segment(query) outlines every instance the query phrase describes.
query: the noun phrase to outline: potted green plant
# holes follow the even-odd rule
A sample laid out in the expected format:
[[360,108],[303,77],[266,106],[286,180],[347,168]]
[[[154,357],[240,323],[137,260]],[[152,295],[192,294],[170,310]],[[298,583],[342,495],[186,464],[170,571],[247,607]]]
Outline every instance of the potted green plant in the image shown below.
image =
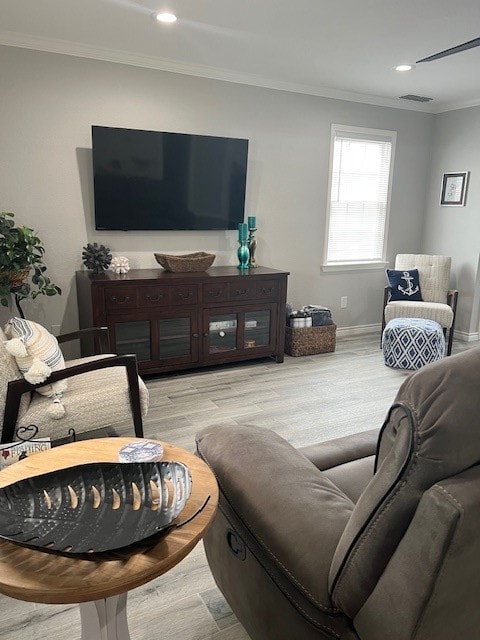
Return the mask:
[[31,228],[24,226],[15,226],[14,214],[9,212],[0,212],[0,304],[7,307],[13,293],[17,308],[21,317],[25,317],[19,303],[23,300],[29,298],[35,299],[39,295],[51,296],[61,294],[61,290],[57,285],[53,284],[45,274],[46,268],[43,261],[45,249],[41,240]]

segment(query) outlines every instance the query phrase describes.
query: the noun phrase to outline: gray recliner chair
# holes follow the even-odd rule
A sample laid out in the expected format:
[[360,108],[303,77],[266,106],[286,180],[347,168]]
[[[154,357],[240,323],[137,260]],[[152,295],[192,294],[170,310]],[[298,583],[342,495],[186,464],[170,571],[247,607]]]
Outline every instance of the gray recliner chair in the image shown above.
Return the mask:
[[205,539],[206,555],[218,586],[253,640],[307,640],[332,638],[350,640],[473,640],[480,637],[480,436],[480,348],[475,348],[424,367],[404,380],[381,431],[364,433],[297,450],[271,431],[251,426],[215,426],[203,429],[197,436],[197,451],[213,470],[220,486],[220,509]]

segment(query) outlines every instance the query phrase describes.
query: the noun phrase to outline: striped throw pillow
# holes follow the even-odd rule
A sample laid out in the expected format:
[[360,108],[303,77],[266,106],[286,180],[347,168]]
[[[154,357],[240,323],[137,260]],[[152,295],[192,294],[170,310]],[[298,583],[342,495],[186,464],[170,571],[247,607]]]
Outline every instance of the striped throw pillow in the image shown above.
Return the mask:
[[[42,326],[34,322],[20,318],[11,318],[5,328],[5,333],[9,340],[4,346],[15,358],[18,368],[27,381],[33,384],[41,383],[54,371],[65,369],[64,359],[56,338]],[[58,398],[66,390],[68,385],[66,379],[46,385],[36,389],[37,393],[53,398]]]

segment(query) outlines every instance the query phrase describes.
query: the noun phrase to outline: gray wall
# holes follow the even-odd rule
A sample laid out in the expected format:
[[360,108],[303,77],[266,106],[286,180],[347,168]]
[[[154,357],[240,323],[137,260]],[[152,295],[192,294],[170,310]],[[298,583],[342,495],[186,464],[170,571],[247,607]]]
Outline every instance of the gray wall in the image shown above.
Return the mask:
[[[0,46],[0,143],[2,163],[0,174],[1,208],[15,212],[18,222],[34,227],[46,244],[48,273],[63,289],[62,297],[40,298],[26,305],[26,316],[67,331],[78,326],[73,272],[81,267],[81,249],[88,242],[103,242],[116,254],[129,257],[132,268],[156,267],[152,252],[187,252],[199,250],[217,252],[217,264],[235,264],[236,232],[95,232],[93,222],[91,155],[91,124],[195,133],[250,138],[246,215],[256,215],[259,229],[257,263],[291,271],[288,300],[297,307],[310,302],[330,306],[340,327],[373,325],[380,322],[382,293],[385,277],[382,270],[322,274],[330,135],[331,123],[394,130],[398,132],[388,246],[389,260],[398,252],[420,251],[433,115],[308,96],[85,59]],[[348,308],[339,310],[340,296],[348,296]]]
[[[439,114],[435,117],[432,143],[431,166],[425,218],[423,249],[425,253],[438,253],[452,256],[452,286],[459,290],[459,301],[456,327],[467,339],[478,337],[479,309],[479,278],[478,271],[480,240],[480,214],[479,210],[480,196],[480,106]],[[471,171],[466,203],[464,207],[439,206],[443,172]]]

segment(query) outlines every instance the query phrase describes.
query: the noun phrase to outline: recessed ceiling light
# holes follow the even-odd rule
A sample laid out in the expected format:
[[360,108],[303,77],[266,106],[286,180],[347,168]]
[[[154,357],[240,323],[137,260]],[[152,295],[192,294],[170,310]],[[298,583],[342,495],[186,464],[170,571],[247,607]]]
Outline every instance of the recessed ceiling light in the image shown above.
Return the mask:
[[414,67],[414,65],[408,64],[402,64],[397,66],[396,65],[395,70],[398,71],[402,72],[405,71],[409,71],[413,69]]
[[156,14],[156,20],[163,23],[173,23],[177,21],[177,17],[173,14],[168,12],[161,12]]

